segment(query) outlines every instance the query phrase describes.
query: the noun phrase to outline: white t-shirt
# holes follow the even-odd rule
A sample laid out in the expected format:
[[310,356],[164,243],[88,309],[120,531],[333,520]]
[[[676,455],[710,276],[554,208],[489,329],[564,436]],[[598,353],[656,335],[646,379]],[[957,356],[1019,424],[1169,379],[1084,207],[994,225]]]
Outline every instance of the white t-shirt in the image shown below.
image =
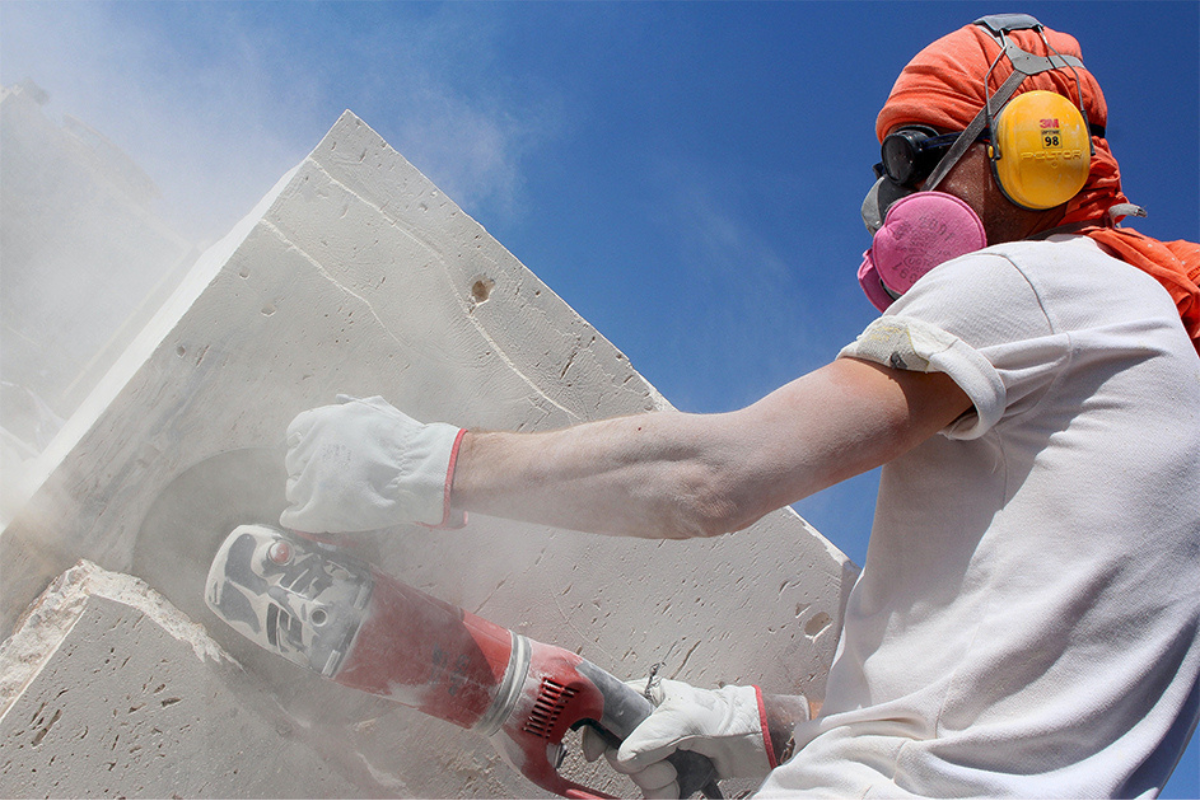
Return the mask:
[[1110,256],[1084,236],[997,245],[941,265],[928,274],[841,354],[902,368],[947,373],[970,395],[975,411],[884,468],[866,565],[850,597],[821,717],[797,727],[797,755],[770,776],[760,793],[838,797],[951,796],[1079,797],[1156,795],[1182,752],[1200,710],[1200,364],[1167,292],[1150,276]]

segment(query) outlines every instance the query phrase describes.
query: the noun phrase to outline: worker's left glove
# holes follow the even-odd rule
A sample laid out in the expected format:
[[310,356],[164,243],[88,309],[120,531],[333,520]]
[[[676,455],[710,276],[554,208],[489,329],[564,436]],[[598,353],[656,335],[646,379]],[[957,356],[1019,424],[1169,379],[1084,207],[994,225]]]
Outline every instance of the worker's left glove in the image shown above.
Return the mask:
[[288,476],[285,495],[290,505],[279,517],[283,527],[314,534],[368,531],[413,523],[439,527],[462,527],[466,514],[451,512],[450,493],[458,448],[465,430],[441,423],[423,424],[402,413],[379,396],[361,399],[338,395],[338,404],[316,408],[299,414],[288,427],[286,465]]
[[[618,749],[607,748],[601,737],[586,727],[581,744],[586,759],[593,762],[603,752],[615,770],[629,775],[647,798],[679,798],[676,769],[665,759],[677,750],[691,750],[707,756],[716,768],[718,778],[763,778],[776,766],[768,737],[760,690],[755,686],[728,686],[715,690],[699,689],[681,681],[663,680],[653,684],[649,695],[656,708],[624,741]],[[646,684],[641,681],[638,690]]]

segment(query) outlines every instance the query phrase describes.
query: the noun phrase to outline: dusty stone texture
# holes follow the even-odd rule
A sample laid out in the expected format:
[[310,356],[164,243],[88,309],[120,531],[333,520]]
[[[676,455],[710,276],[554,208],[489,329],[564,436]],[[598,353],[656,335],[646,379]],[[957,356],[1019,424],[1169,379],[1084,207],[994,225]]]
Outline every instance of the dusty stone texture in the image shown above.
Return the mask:
[[[310,730],[358,786],[395,794],[430,796],[529,796],[537,791],[498,760],[487,741],[455,727],[321,681],[238,640],[200,601],[204,573],[220,540],[240,522],[274,523],[283,504],[282,441],[287,424],[298,411],[333,401],[335,394],[380,395],[419,419],[495,429],[538,430],[609,416],[667,409],[669,405],[632,367],[625,357],[359,119],[347,111],[307,159],[285,177],[246,220],[205,255],[25,478],[31,499],[0,536],[0,620],[7,629],[48,580],[81,558],[146,579],[236,657],[260,683],[245,691],[246,701],[277,705],[298,730]],[[380,567],[416,587],[533,638],[573,649],[621,678],[639,676],[661,661],[664,675],[699,683],[758,682],[768,691],[822,693],[855,566],[791,511],[782,509],[741,533],[706,541],[664,542],[600,537],[476,516],[462,532],[403,527],[366,545]],[[567,775],[611,791],[631,791],[607,771],[567,761]],[[266,755],[258,766],[270,775],[276,767]]]
[[231,686],[243,680],[238,668],[202,630],[141,582],[82,562],[62,576],[35,605],[20,631],[0,648],[0,710],[0,797],[363,797],[363,791],[311,747],[272,723],[269,715],[246,704]]

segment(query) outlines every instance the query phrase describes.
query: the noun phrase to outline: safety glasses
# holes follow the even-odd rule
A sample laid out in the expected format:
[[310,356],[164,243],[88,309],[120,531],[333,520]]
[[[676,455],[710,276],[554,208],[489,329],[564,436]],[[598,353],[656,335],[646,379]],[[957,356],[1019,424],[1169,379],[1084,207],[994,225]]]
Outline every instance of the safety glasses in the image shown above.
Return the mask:
[[[909,126],[889,134],[883,141],[881,148],[881,162],[874,165],[873,169],[877,179],[886,176],[892,181],[901,185],[912,187],[929,176],[942,158],[959,137],[961,132],[939,134],[931,128],[923,126]],[[977,141],[989,141],[989,133],[986,129],[977,137]]]

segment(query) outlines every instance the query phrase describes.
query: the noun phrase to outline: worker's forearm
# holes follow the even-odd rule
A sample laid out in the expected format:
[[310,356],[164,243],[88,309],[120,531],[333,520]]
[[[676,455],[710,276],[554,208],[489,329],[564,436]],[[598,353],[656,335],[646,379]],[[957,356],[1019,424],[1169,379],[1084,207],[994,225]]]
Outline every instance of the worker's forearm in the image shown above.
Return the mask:
[[598,421],[544,434],[470,433],[463,439],[454,476],[451,504],[464,510],[587,531],[662,538],[709,536],[742,529],[771,511],[890,460],[947,425],[971,405],[964,394],[946,375],[907,373],[842,358],[782,388],[744,410],[721,414],[699,415],[668,411]]
[[809,700],[801,695],[769,695],[764,693],[762,697],[768,730],[776,764],[783,764],[793,755],[794,745],[794,729],[797,724],[814,718],[819,714],[821,704]]
[[589,531],[661,538],[685,538],[723,533],[734,515],[721,482],[729,474],[720,452],[721,414],[702,417],[675,412],[660,412],[593,422],[558,431],[529,434],[469,432],[462,442],[455,473],[452,500],[455,507],[481,513]]

